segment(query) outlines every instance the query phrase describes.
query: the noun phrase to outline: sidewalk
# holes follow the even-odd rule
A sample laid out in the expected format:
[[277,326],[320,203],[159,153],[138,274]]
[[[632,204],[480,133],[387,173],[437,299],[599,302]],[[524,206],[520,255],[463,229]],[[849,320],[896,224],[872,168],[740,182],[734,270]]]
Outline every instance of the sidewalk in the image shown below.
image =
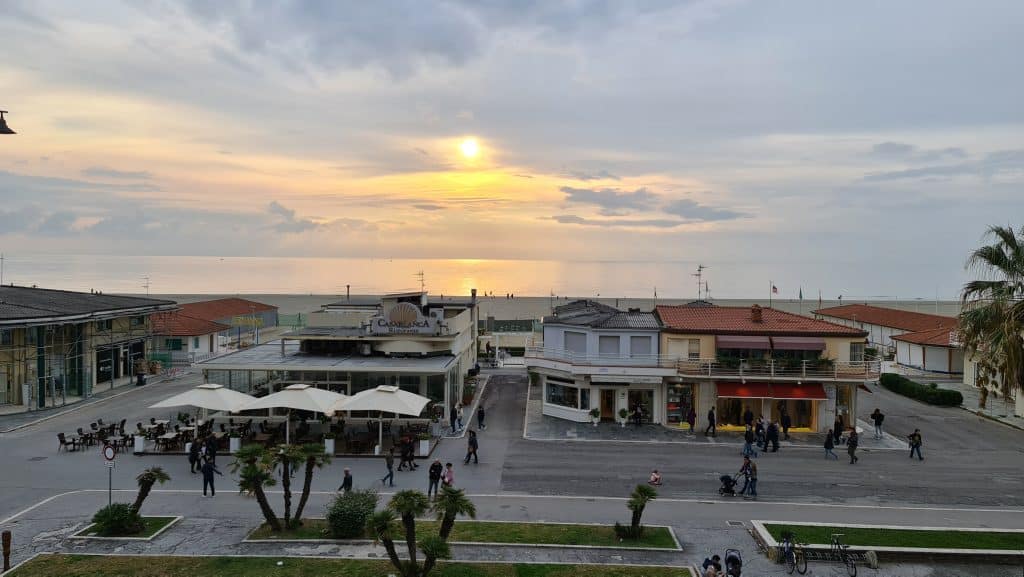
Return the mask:
[[142,390],[149,386],[188,377],[192,372],[188,370],[177,374],[173,378],[163,375],[159,375],[147,380],[147,385],[140,387],[135,386],[134,380],[112,387],[106,384],[100,392],[95,389],[93,395],[84,400],[79,397],[68,397],[68,399],[77,399],[64,405],[29,411],[14,412],[7,414],[0,414],[0,433],[7,433],[89,406],[138,390]]
[[[979,409],[980,389],[970,385],[966,385],[961,382],[947,381],[936,381],[940,387],[958,390],[963,396],[963,402],[960,407],[970,412],[981,415],[1024,431],[1024,417],[1014,415],[1015,403],[1002,396],[996,398],[990,394],[987,399],[986,408]],[[1018,392],[1018,394],[1024,394],[1024,392]]]

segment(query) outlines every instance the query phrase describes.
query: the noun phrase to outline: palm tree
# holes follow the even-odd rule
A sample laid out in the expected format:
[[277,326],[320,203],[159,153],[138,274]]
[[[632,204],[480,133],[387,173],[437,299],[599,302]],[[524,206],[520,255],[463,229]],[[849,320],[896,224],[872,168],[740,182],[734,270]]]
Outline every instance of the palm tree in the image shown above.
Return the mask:
[[270,453],[271,466],[273,470],[279,470],[283,492],[284,508],[284,526],[288,528],[292,527],[291,506],[292,493],[291,488],[291,481],[294,476],[297,465],[305,459],[305,454],[301,447],[288,444],[281,444]]
[[273,477],[273,458],[264,447],[256,445],[250,445],[242,448],[235,454],[235,460],[230,465],[232,473],[240,471],[239,482],[240,491],[254,495],[258,503],[268,525],[275,531],[280,531],[282,527],[280,522],[269,503],[264,488],[272,486],[277,483]]
[[426,513],[430,507],[429,497],[420,491],[412,490],[404,490],[395,494],[386,507],[399,515],[405,531],[405,539],[410,563],[413,567],[417,567],[417,547],[416,542],[415,519]]
[[315,468],[319,469],[331,462],[331,456],[326,453],[322,444],[306,444],[300,448],[305,460],[305,477],[302,492],[295,514],[293,524],[297,525],[301,523],[301,516],[310,494],[311,490],[311,485]]
[[[405,577],[409,575],[410,569],[398,557],[394,542],[395,529],[395,512],[388,508],[375,512],[367,521],[367,528],[374,537],[375,543],[379,542],[383,544],[390,560],[395,567],[399,570],[399,573]],[[416,575],[416,570],[414,566],[412,569],[412,576]]]
[[997,375],[1001,375],[1001,389],[1005,398],[1024,385],[1024,227],[1017,233],[1011,226],[992,226],[988,230],[985,236],[996,241],[973,250],[965,267],[980,273],[983,278],[966,283],[962,292],[963,311],[960,316],[959,336],[968,354],[977,360],[979,383],[986,384]]
[[136,514],[140,513],[143,503],[151,491],[153,486],[158,482],[162,484],[170,480],[170,476],[159,466],[155,466],[146,469],[136,477],[139,489],[136,499],[131,508]]
[[641,530],[641,520],[644,510],[648,503],[657,498],[657,493],[652,487],[645,485],[637,485],[630,497],[627,506],[632,512],[630,531],[630,535],[634,538],[639,538]]
[[476,512],[475,506],[465,495],[464,490],[448,486],[442,488],[431,508],[440,522],[439,533],[434,540],[433,536],[420,540],[420,548],[425,554],[425,560],[422,574],[426,575],[434,568],[437,559],[450,557],[450,552],[447,542],[453,528],[455,520],[458,515],[466,515],[474,519]]

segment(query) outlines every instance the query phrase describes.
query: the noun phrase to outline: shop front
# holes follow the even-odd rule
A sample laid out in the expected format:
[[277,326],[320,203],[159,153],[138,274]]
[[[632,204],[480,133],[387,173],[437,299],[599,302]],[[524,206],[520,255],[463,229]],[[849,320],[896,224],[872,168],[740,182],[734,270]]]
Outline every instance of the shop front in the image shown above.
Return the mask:
[[676,383],[667,383],[666,389],[665,425],[675,427],[688,427],[687,416],[692,409],[695,410],[695,396],[697,385],[693,383],[686,383],[678,382]]
[[542,414],[578,422],[589,422],[591,418],[589,412],[594,408],[600,412],[600,420],[610,422],[619,420],[619,411],[625,409],[631,415],[638,405],[642,410],[642,423],[662,423],[663,415],[659,408],[661,395],[661,378],[640,376],[606,376],[594,375],[589,380],[558,375],[542,374],[543,398]]
[[762,416],[773,421],[781,421],[783,413],[788,413],[792,421],[791,431],[804,432],[818,431],[822,425],[822,412],[828,400],[824,387],[819,383],[785,384],[759,383],[726,383],[717,383],[716,410],[719,428],[726,430],[744,430],[743,414],[749,409],[753,413],[755,421]]

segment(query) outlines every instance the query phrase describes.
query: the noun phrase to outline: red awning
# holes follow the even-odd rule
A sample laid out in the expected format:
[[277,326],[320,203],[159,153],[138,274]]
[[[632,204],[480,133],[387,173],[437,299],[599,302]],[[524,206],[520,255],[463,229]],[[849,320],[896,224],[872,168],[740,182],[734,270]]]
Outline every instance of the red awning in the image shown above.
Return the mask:
[[825,342],[822,338],[816,337],[773,337],[771,339],[774,350],[804,350],[823,351],[826,347]]
[[818,400],[827,400],[822,384],[813,383],[815,384],[790,385],[776,384],[771,387],[772,398],[779,399]]
[[716,347],[728,349],[745,349],[766,350],[770,349],[769,336],[747,336],[721,335],[716,337]]
[[748,384],[734,383],[717,383],[718,398],[771,398],[769,391],[769,385],[766,383],[752,383]]

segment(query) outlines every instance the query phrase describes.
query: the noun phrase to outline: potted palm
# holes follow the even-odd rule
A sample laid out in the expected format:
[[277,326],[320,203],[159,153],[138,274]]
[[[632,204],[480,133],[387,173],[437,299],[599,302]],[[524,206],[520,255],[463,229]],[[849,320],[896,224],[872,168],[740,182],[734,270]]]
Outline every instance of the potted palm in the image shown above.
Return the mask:
[[328,431],[324,433],[324,452],[328,455],[333,456],[335,453],[335,433],[332,431]]
[[601,412],[599,408],[592,408],[589,412],[592,422],[595,427],[597,426],[600,420],[601,416]]
[[629,413],[626,408],[621,408],[618,412],[619,420],[621,427],[625,427],[628,420]]
[[241,437],[239,432],[234,431],[229,434],[229,452],[233,454],[237,453],[241,447]]

